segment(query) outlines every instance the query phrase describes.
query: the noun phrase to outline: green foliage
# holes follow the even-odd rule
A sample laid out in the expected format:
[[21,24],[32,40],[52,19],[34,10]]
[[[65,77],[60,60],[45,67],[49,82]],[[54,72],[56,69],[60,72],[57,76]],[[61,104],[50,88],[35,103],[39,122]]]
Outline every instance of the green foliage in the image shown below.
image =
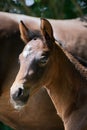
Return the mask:
[[0,130],[13,130],[11,128],[7,126],[0,122]]
[[60,19],[69,18],[73,18],[81,16],[87,14],[87,0],[52,0],[54,1],[48,0],[34,0],[34,4],[32,6],[28,6],[25,4],[25,0],[0,0],[0,10],[3,11],[8,12],[22,14],[20,13],[33,16],[41,17],[42,15],[42,17],[59,19],[62,18]]

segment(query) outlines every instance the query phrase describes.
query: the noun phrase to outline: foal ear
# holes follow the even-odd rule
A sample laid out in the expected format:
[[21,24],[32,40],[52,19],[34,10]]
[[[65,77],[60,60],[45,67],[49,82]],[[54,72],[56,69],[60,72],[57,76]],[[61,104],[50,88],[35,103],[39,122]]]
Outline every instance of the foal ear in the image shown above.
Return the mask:
[[54,42],[53,30],[51,25],[49,21],[45,19],[41,18],[41,31],[43,36],[45,37],[47,45],[49,46],[47,47],[52,47]]
[[22,40],[26,43],[27,43],[31,40],[31,36],[33,32],[27,28],[25,24],[24,25],[23,21],[20,21],[19,26],[19,28]]

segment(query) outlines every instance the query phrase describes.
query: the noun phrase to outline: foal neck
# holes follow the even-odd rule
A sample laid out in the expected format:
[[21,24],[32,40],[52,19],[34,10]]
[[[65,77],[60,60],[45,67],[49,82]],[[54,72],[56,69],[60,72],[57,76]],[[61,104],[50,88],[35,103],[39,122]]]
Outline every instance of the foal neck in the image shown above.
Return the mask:
[[[70,114],[77,109],[79,109],[81,105],[82,102],[78,101],[81,99],[82,101],[82,95],[87,98],[86,94],[84,95],[84,93],[85,89],[87,92],[86,85],[87,87],[87,82],[85,77],[81,75],[81,73],[78,68],[78,71],[77,68],[73,62],[72,64],[72,60],[68,59],[71,58],[67,56],[68,54],[62,50],[62,48],[56,46],[54,52],[53,57],[55,57],[55,61],[53,61],[53,65],[54,67],[52,67],[53,71],[54,71],[52,77],[48,79],[51,80],[47,85],[46,88],[54,104],[58,114],[63,120],[65,123],[65,119],[67,116],[68,118]],[[78,65],[79,68],[79,64],[76,60],[76,62]],[[84,103],[83,106],[85,103],[84,101]],[[55,69],[53,68],[55,67]],[[84,88],[84,91],[83,90]]]

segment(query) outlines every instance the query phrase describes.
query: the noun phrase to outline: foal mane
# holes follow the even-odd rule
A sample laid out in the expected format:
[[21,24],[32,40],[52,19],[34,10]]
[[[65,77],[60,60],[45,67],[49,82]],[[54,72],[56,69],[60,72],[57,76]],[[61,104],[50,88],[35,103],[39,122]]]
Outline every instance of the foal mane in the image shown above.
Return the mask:
[[[87,68],[80,63],[71,53],[66,50],[64,50],[60,42],[59,44],[55,42],[57,46],[61,46],[60,47],[69,60],[75,67],[86,80],[87,80]],[[58,42],[59,42],[59,41],[58,40]]]

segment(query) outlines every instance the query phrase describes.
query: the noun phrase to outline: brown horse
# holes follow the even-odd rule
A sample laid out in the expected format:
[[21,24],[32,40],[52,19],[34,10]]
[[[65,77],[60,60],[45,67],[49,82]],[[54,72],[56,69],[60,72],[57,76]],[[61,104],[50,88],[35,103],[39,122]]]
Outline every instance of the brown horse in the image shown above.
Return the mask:
[[[24,46],[24,44],[21,40],[20,38],[19,29],[18,25],[20,20],[23,20],[26,25],[30,28],[31,32],[37,29],[39,30],[40,21],[39,18],[29,17],[31,16],[20,15],[1,12],[0,13],[0,63],[0,121],[1,121],[7,124],[11,127],[15,129],[22,130],[30,130],[28,129],[35,130],[54,130],[59,129],[59,130],[63,129],[62,123],[60,119],[57,115],[54,107],[46,91],[42,88],[34,95],[32,97],[27,104],[22,110],[18,111],[17,111],[10,105],[9,100],[9,90],[16,76],[19,69],[18,58],[18,57]],[[54,30],[56,39],[59,40],[64,43],[64,47],[67,49],[76,56],[78,56],[87,59],[87,34],[87,28],[85,27],[87,24],[86,22],[82,22],[82,21],[78,19],[74,19],[72,20],[50,20]],[[78,42],[79,40],[79,44],[77,44]]]
[[[15,110],[11,105],[9,102],[9,90],[16,76],[19,69],[18,57],[24,46],[24,44],[20,38],[18,20],[16,17],[17,17],[17,15],[15,15],[7,13],[1,13],[0,16],[0,121],[1,121],[6,124],[15,129],[20,130],[43,130],[63,130],[63,126],[61,121],[59,117],[57,116],[56,111],[47,93],[44,89],[40,89],[37,94],[34,95],[29,102],[29,106],[27,103],[27,106],[21,110],[20,111],[20,112]],[[21,20],[22,15],[18,15],[18,18],[20,18]],[[23,16],[24,21],[26,21],[26,15],[25,17]]]
[[[63,49],[60,45],[56,44],[55,39],[53,36],[53,30],[51,25],[47,20],[43,19],[41,19],[41,32],[37,31],[36,33],[36,37],[35,37],[30,41],[27,44],[23,50],[19,57],[20,65],[20,69],[17,75],[16,79],[13,84],[10,91],[11,99],[11,101],[15,108],[19,109],[23,107],[26,103],[28,99],[29,98],[33,96],[35,92],[43,86],[44,87],[45,87],[52,101],[53,102],[58,114],[61,118],[64,123],[65,130],[87,130],[87,69],[82,66],[72,55]],[[22,38],[26,39],[24,38],[28,35],[24,35],[24,33],[26,29],[26,34],[28,33],[29,35],[29,32],[26,27],[24,31],[22,28],[23,23],[20,23],[20,27]]]

